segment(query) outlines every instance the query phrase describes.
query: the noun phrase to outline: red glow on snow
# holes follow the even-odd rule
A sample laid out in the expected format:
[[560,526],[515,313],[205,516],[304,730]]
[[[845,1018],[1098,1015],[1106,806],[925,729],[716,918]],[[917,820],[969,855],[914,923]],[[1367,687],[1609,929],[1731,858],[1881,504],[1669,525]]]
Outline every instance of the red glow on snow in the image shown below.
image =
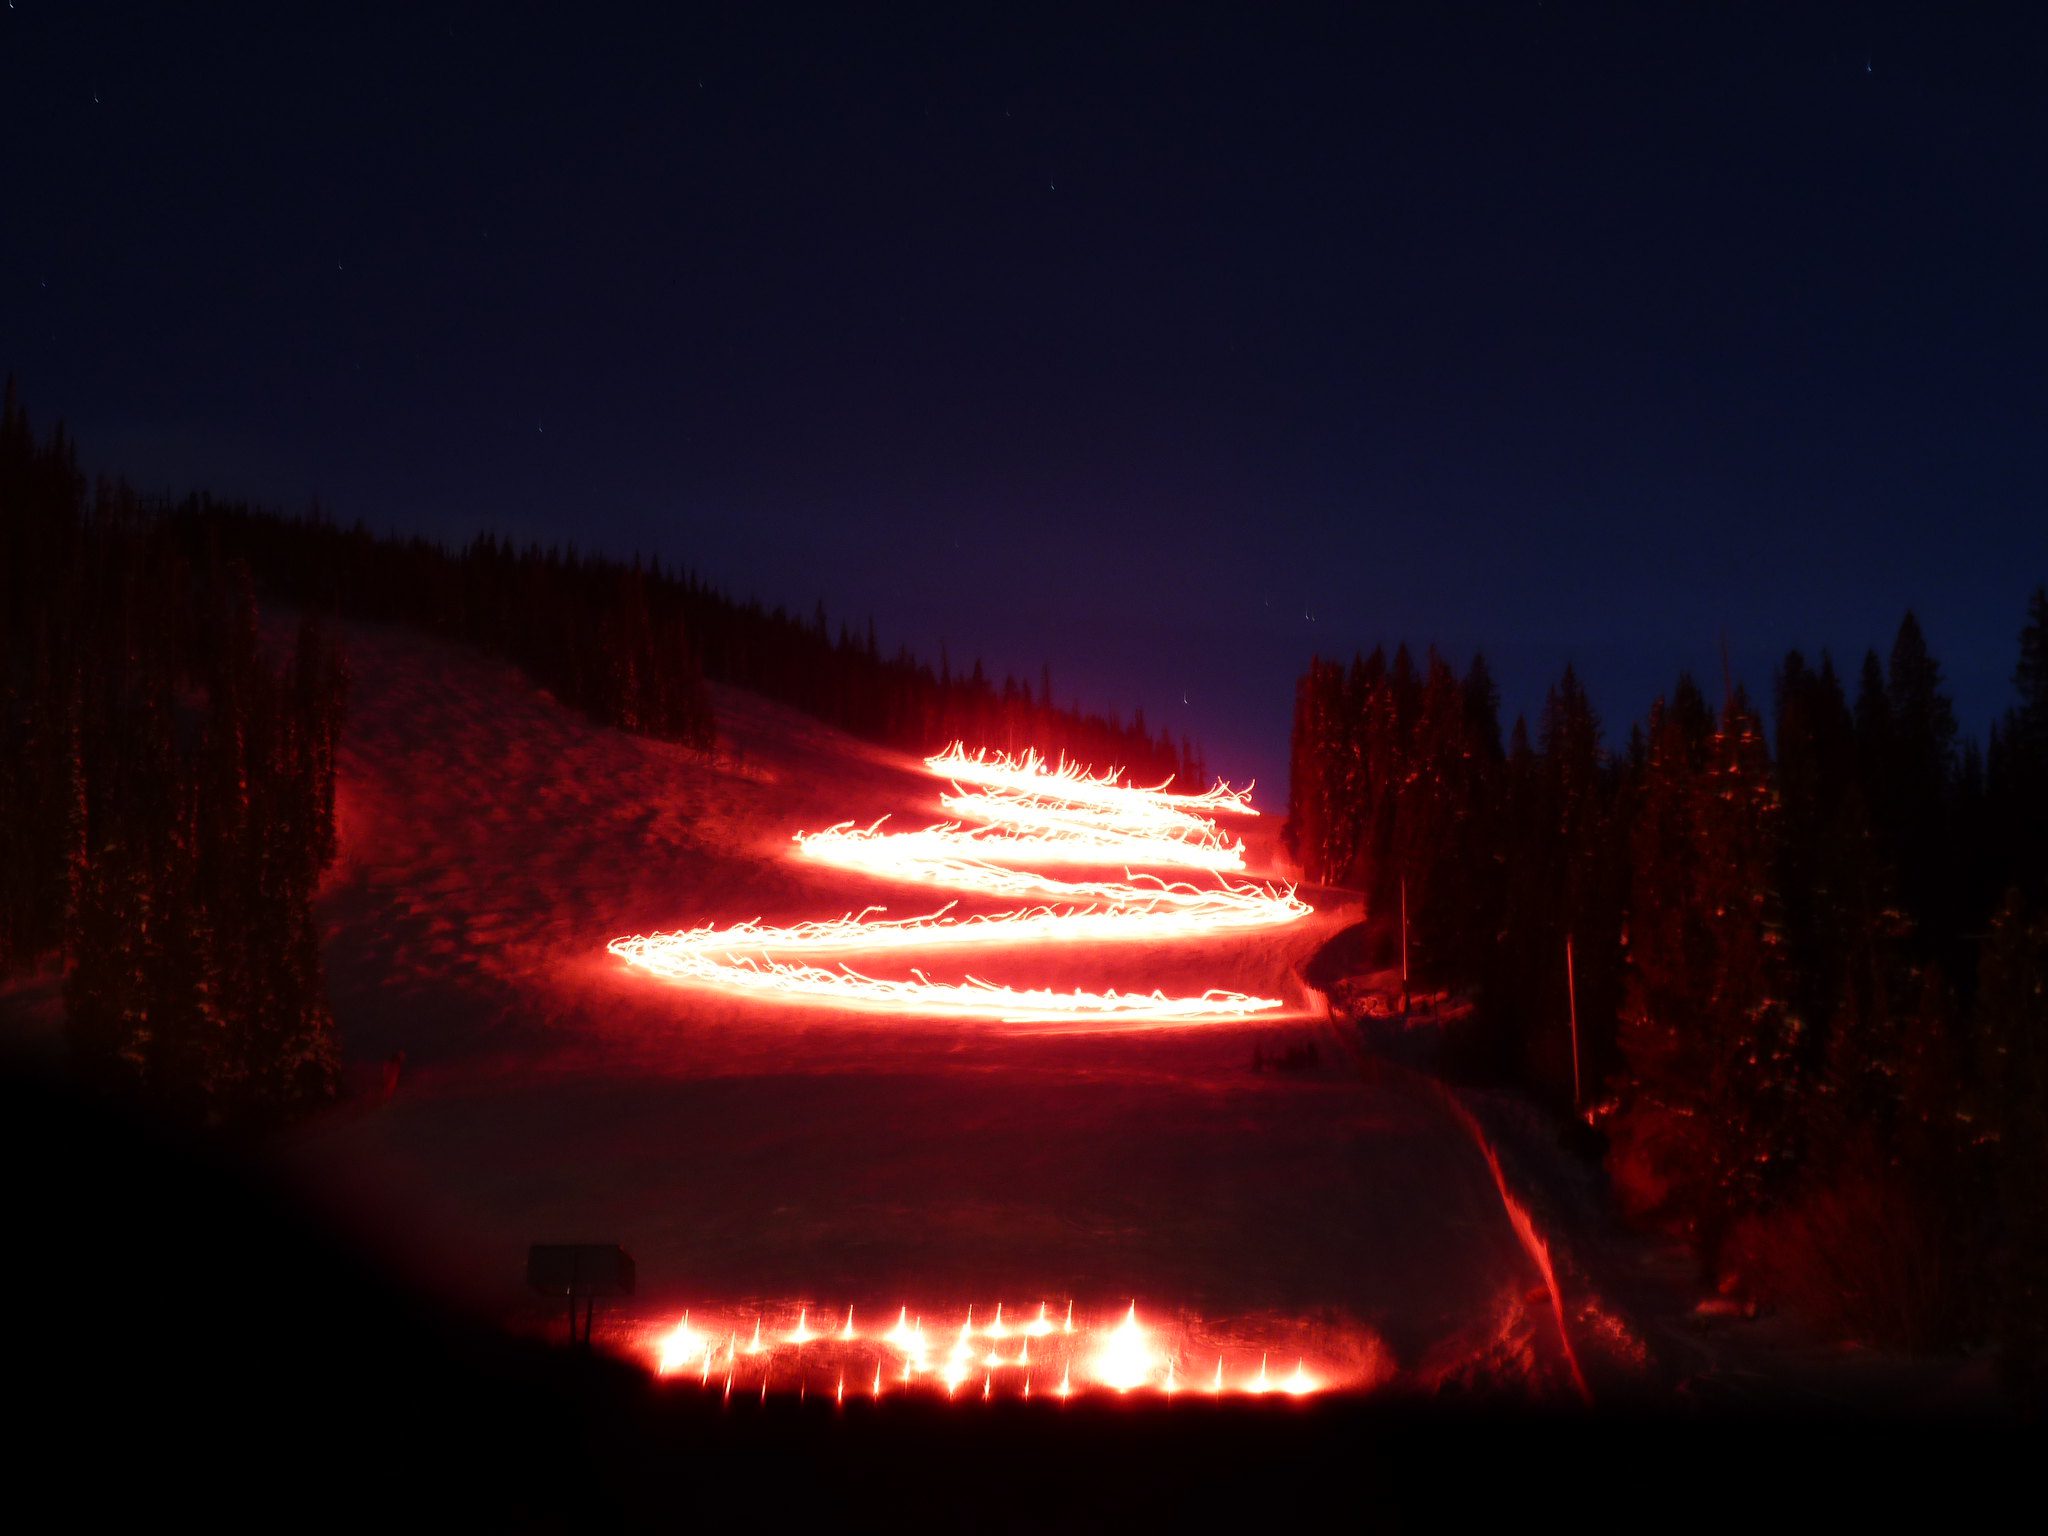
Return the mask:
[[[1257,815],[1244,791],[1220,783],[1201,796],[1128,786],[1115,769],[1099,775],[1064,760],[1055,768],[1037,756],[969,755],[959,743],[925,762],[955,784],[941,803],[982,823],[972,829],[951,821],[904,833],[846,823],[796,837],[798,857],[887,879],[1036,903],[1010,911],[956,916],[950,903],[920,917],[884,918],[875,906],[838,918],[772,926],[756,920],[614,939],[609,948],[628,963],[665,980],[735,993],[947,1017],[981,1017],[1017,1022],[1086,1019],[1165,1024],[1236,1018],[1282,1009],[1284,1001],[1213,988],[1198,995],[1012,987],[969,976],[958,982],[935,981],[915,967],[908,978],[874,977],[844,962],[816,965],[803,957],[1017,943],[1154,943],[1292,923],[1312,911],[1290,888],[1227,880],[1222,872],[1243,868],[1243,844],[1219,833],[1213,814]],[[1066,879],[1045,872],[1048,865],[1123,866],[1121,879],[1093,873]],[[1138,865],[1203,870],[1207,883],[1175,880],[1135,870]],[[970,795],[961,782],[984,786]]]
[[1579,1320],[1606,1354],[1629,1368],[1641,1370],[1649,1364],[1649,1352],[1646,1344],[1629,1326],[1625,1320],[1601,1306],[1598,1301],[1589,1299],[1580,1305]]
[[1449,1089],[1440,1089],[1447,1104],[1482,1153],[1511,1226],[1542,1279],[1548,1297],[1563,1356],[1578,1395],[1589,1405],[1594,1400],[1574,1349],[1566,1319],[1564,1299],[1546,1240],[1539,1232],[1526,1205],[1511,1192],[1496,1149],[1469,1108]]

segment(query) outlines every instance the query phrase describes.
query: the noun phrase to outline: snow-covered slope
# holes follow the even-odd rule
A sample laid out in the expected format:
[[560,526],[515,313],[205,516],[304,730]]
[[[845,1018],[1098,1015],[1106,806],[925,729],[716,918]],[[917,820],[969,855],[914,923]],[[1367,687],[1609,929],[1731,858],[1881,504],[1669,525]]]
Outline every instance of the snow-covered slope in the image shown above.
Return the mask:
[[[300,1173],[447,1289],[514,1321],[537,1315],[520,1286],[526,1244],[541,1239],[617,1240],[638,1257],[641,1295],[628,1314],[654,1319],[685,1306],[799,1299],[826,1309],[1075,1297],[1083,1307],[1177,1309],[1354,1339],[1375,1333],[1410,1378],[1471,1371],[1562,1380],[1538,1274],[1507,1216],[1485,1161],[1440,1103],[1388,1076],[1371,1081],[1314,1015],[1125,1032],[922,1019],[774,1004],[679,989],[629,971],[605,946],[615,935],[716,921],[831,917],[878,902],[908,916],[945,900],[794,859],[792,833],[889,813],[911,827],[940,819],[937,782],[910,761],[740,692],[719,692],[720,751],[709,756],[595,727],[546,698],[509,667],[404,630],[358,627],[347,632],[353,687],[340,794],[343,853],[322,900],[330,987],[357,1098],[304,1133],[295,1151]],[[1324,913],[1282,929],[1131,953],[1082,944],[980,952],[931,965],[1025,985],[1226,988],[1307,1001],[1294,969],[1345,916]],[[1316,1042],[1318,1063],[1300,1072],[1253,1071],[1253,1057]],[[1271,808],[1253,833],[1253,872],[1273,869]],[[382,1096],[382,1063],[401,1048],[406,1061],[396,1094]]]

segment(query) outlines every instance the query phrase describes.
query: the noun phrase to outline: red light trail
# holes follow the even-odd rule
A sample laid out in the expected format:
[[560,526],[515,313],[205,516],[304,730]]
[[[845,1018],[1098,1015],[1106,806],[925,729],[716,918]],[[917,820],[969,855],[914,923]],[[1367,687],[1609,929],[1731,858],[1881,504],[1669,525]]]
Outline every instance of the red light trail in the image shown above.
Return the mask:
[[1200,795],[1169,793],[1165,784],[1147,789],[1123,784],[1120,770],[1111,769],[1095,775],[1084,766],[1061,759],[1055,767],[1034,750],[1014,756],[984,750],[971,754],[957,741],[940,753],[924,759],[929,770],[958,784],[980,784],[1112,810],[1129,808],[1137,821],[1169,809],[1195,813],[1259,815],[1248,800],[1252,784],[1241,791],[1221,782]]
[[[1245,868],[1245,843],[1218,828],[1220,816],[1257,816],[1247,791],[1220,784],[1202,796],[1141,787],[1069,763],[965,751],[958,743],[924,763],[946,785],[938,805],[951,819],[904,831],[850,822],[794,834],[791,858],[893,883],[944,888],[1011,903],[1005,910],[961,912],[953,900],[915,917],[893,917],[878,903],[831,918],[773,924],[757,919],[612,940],[610,951],[651,977],[719,992],[927,1017],[1173,1026],[1271,1014],[1283,1000],[1214,988],[1194,995],[1009,985],[972,976],[938,980],[913,964],[906,975],[876,975],[845,958],[944,955],[979,946],[1015,954],[1074,944],[1149,946],[1285,925],[1312,913],[1292,888],[1231,877]],[[1115,1398],[1294,1398],[1379,1385],[1395,1373],[1382,1344],[1365,1329],[1317,1332],[1314,1351],[1287,1342],[1300,1326],[1268,1319],[1264,1341],[1236,1329],[1214,1335],[1184,1312],[1164,1331],[1131,1301],[1103,1318],[1076,1320],[1072,1307],[949,1318],[901,1306],[878,1328],[860,1329],[855,1308],[826,1311],[811,1325],[809,1304],[685,1313],[679,1322],[638,1333],[629,1345],[662,1375],[730,1396],[819,1391],[839,1403],[915,1391],[951,1400]],[[1542,1278],[1571,1383],[1590,1400],[1547,1245],[1509,1188],[1490,1145],[1467,1114],[1460,1121],[1479,1143],[1516,1235]]]
[[[886,919],[877,905],[837,918],[774,926],[756,920],[614,939],[609,949],[630,964],[664,980],[732,993],[943,1017],[978,1017],[1020,1022],[1096,1019],[1121,1023],[1185,1023],[1250,1016],[1284,1008],[1284,1001],[1215,988],[1196,995],[1013,987],[969,975],[958,981],[935,981],[918,968],[899,978],[875,977],[844,962],[818,965],[804,957],[996,944],[1153,943],[1286,924],[1311,913],[1291,888],[1231,881],[1222,872],[1244,868],[1244,844],[1219,832],[1213,814],[1256,815],[1248,793],[1220,783],[1200,796],[1127,785],[1119,772],[1094,773],[1075,764],[1050,765],[1038,755],[969,754],[957,743],[924,761],[929,772],[952,781],[941,807],[982,823],[970,828],[954,820],[903,833],[849,823],[795,836],[796,857],[881,878],[1036,903],[1018,910],[957,916],[950,903],[920,917]],[[1044,866],[1122,866],[1122,877],[1061,878],[1044,872]],[[1209,884],[1169,879],[1135,869],[1145,865],[1206,871]]]
[[[1141,802],[1114,809],[1006,789],[961,790],[957,785],[939,798],[942,808],[960,819],[1027,827],[1108,830],[1129,837],[1134,829],[1165,835],[1223,840],[1212,818],[1162,805]],[[1230,845],[1232,851],[1242,853],[1242,839]]]
[[863,829],[846,822],[819,833],[797,835],[804,857],[888,875],[931,880],[937,876],[918,872],[962,865],[1014,863],[1090,865],[1155,864],[1223,870],[1243,869],[1243,843],[1228,844],[1217,836],[1152,834],[1067,821],[1024,802],[982,796],[982,814],[1040,818],[1040,825],[1020,832],[996,825],[970,829],[950,822],[907,833],[883,832],[882,823]]

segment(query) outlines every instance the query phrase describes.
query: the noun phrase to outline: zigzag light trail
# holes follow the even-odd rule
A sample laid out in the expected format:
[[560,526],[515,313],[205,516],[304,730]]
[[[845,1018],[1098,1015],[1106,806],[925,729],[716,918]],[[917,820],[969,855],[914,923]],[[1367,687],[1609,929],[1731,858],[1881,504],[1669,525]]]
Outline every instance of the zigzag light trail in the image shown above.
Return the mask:
[[[1097,1019],[1121,1022],[1187,1023],[1248,1016],[1283,1008],[1283,1000],[1212,988],[1198,995],[1012,987],[969,975],[957,982],[934,981],[919,969],[897,980],[872,976],[842,961],[829,968],[808,962],[806,955],[936,949],[981,944],[1153,943],[1289,923],[1312,911],[1290,888],[1229,881],[1223,873],[1244,868],[1244,843],[1221,834],[1211,814],[1256,815],[1248,793],[1221,783],[1200,796],[1129,786],[1116,769],[1099,774],[1063,760],[1055,767],[1038,755],[969,754],[959,743],[925,760],[927,771],[953,781],[942,807],[982,823],[972,829],[955,820],[901,833],[849,822],[794,838],[798,857],[883,878],[1037,903],[1014,911],[956,916],[950,903],[918,918],[884,918],[878,905],[832,919],[773,926],[756,920],[614,939],[608,947],[626,962],[664,980],[725,991],[943,1017],[984,1017],[1016,1022]],[[1123,866],[1122,877],[1059,878],[1044,872],[1043,866]],[[1198,884],[1135,871],[1138,864],[1203,871],[1211,883]]]
[[[914,832],[884,833],[881,822],[863,829],[846,822],[816,834],[798,834],[805,856],[850,867],[870,867],[891,875],[901,868],[912,868],[914,878],[933,878],[914,874],[918,866],[937,866],[950,861],[974,863],[1025,862],[1044,864],[1153,864],[1226,870],[1243,869],[1243,843],[1229,844],[1216,837],[1155,835],[1055,822],[1048,818],[1046,824],[1016,832],[997,825],[970,829],[946,822]],[[992,801],[987,815],[997,814],[1001,803]]]
[[1034,750],[1015,756],[983,750],[971,754],[957,741],[943,752],[924,759],[929,770],[958,784],[981,784],[1108,809],[1132,808],[1140,821],[1164,808],[1196,812],[1259,815],[1249,801],[1251,785],[1241,790],[1220,782],[1202,794],[1171,794],[1165,784],[1150,789],[1123,784],[1121,770],[1111,769],[1098,774],[1062,758],[1056,766]]
[[[1112,808],[1065,800],[1059,797],[994,787],[969,792],[956,785],[940,797],[942,807],[957,818],[1018,826],[1106,831],[1125,838],[1142,833],[1225,844],[1211,816],[1140,801]],[[1242,840],[1226,845],[1242,853]]]

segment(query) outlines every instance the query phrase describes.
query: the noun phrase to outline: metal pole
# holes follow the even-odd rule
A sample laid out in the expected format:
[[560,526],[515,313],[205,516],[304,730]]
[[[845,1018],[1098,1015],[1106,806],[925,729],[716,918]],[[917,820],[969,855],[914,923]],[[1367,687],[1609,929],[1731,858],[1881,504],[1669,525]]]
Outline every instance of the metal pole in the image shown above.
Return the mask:
[[572,1249],[570,1281],[568,1289],[570,1334],[570,1343],[573,1350],[577,1343],[577,1294],[581,1276],[582,1256],[580,1249]]
[[1574,969],[1572,939],[1568,932],[1565,945],[1566,957],[1574,1081],[1574,1109],[1579,1109],[1582,1101],[1580,1069],[1580,1053],[1576,1014],[1575,973]]
[[1399,881],[1400,899],[1402,977],[1402,1016],[1406,1018],[1410,1009],[1408,946],[1408,926],[1405,890],[1405,874]]

